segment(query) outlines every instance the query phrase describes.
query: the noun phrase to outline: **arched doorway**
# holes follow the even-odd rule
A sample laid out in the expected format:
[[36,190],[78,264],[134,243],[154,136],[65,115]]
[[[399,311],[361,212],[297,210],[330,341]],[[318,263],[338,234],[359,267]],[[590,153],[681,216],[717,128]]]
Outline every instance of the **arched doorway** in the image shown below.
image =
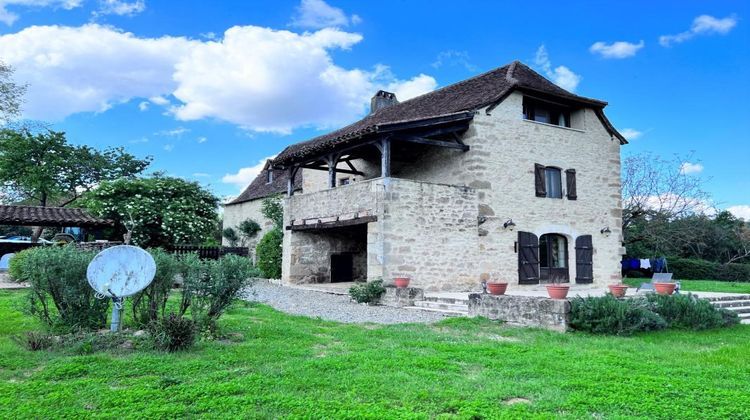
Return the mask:
[[540,235],[539,242],[540,283],[565,282],[569,282],[568,245],[568,241],[566,237],[562,235],[554,233]]

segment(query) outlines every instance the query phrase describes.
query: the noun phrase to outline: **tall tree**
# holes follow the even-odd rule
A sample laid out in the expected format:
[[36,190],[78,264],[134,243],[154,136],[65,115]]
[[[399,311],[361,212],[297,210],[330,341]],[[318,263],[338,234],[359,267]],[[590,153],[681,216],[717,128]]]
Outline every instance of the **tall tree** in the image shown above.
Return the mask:
[[20,115],[21,106],[22,100],[26,90],[26,86],[18,84],[13,80],[13,71],[12,67],[4,63],[0,62],[0,123],[4,124],[12,120]]
[[54,205],[65,206],[75,201],[84,193],[104,181],[112,180],[124,177],[129,178],[141,173],[150,164],[151,158],[139,159],[120,148],[111,148],[101,151],[85,146],[69,145],[63,132],[48,130],[35,133],[24,128],[19,130],[0,130],[0,185],[3,201],[23,201],[42,206]]

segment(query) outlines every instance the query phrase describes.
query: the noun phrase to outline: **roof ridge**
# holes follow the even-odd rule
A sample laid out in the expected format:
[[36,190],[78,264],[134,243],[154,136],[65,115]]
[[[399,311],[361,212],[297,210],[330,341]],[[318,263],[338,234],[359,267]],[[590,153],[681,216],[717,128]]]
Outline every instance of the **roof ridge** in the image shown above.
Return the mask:
[[510,65],[510,66],[506,72],[506,80],[508,80],[512,85],[516,85],[519,81],[514,77],[514,73],[517,66],[520,62],[519,60],[514,60]]

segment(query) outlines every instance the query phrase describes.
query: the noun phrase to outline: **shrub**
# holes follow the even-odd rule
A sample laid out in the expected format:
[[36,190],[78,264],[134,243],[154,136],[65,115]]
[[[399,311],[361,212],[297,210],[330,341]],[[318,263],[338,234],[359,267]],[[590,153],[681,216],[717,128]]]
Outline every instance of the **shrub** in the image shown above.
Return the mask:
[[178,259],[174,256],[161,249],[149,249],[149,252],[154,259],[156,266],[156,271],[155,276],[151,284],[143,290],[132,297],[129,302],[132,309],[133,319],[136,325],[140,326],[144,326],[164,316],[167,300],[172,287],[174,283],[175,276],[178,274],[180,267]]
[[277,279],[281,277],[282,249],[283,234],[280,227],[275,227],[265,234],[258,244],[256,248],[257,265],[261,272],[263,278]]
[[25,264],[25,260],[33,248],[28,248],[17,253],[11,258],[9,262],[8,273],[12,280],[19,282],[27,282],[28,280],[24,278],[24,272],[23,268]]
[[48,349],[54,345],[54,341],[53,337],[46,333],[31,331],[26,333],[22,336],[13,337],[14,341],[31,351],[38,351]]
[[740,321],[735,313],[725,310],[715,308],[709,301],[697,298],[691,294],[677,295],[664,295],[652,294],[647,296],[647,300],[651,303],[653,311],[657,313],[667,321],[669,327],[696,330],[707,329],[736,324]]
[[218,260],[197,262],[193,259],[184,259],[185,271],[185,283],[181,308],[182,314],[189,307],[191,311],[193,318],[202,330],[215,331],[216,322],[237,296],[240,290],[246,286],[253,277],[257,277],[259,273],[248,258],[235,255],[226,255]]
[[382,280],[376,280],[374,281],[354,285],[349,290],[350,295],[357,303],[370,303],[377,302],[385,292]]
[[631,299],[618,299],[609,294],[602,297],[576,297],[571,300],[570,326],[574,329],[599,334],[628,335],[642,331],[660,330],[667,327],[665,320],[649,308],[648,301],[639,298]]
[[168,316],[149,324],[149,330],[155,346],[159,349],[171,352],[183,350],[190,347],[194,344],[196,337],[196,330],[194,321],[171,312]]
[[750,282],[750,264],[740,263],[734,263],[724,264],[698,259],[692,259],[672,257],[668,259],[669,268],[674,274],[674,278],[679,279],[693,279],[697,280],[706,279],[725,281]]
[[94,256],[92,252],[80,251],[71,246],[53,247],[33,247],[24,251],[25,255],[16,269],[21,279],[29,283],[30,289],[28,304],[28,311],[48,325],[71,331],[78,329],[98,329],[105,325],[109,306],[109,299],[96,299],[94,290],[89,285],[86,276],[87,266]]

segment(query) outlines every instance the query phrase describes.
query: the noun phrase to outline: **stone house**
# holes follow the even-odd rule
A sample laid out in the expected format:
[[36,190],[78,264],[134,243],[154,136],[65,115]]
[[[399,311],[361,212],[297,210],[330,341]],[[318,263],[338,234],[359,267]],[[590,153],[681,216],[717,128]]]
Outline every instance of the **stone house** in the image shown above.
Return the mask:
[[604,115],[605,102],[576,95],[558,87],[519,61],[400,103],[394,94],[382,91],[373,96],[370,114],[349,126],[286,148],[273,161],[268,171],[286,171],[287,195],[284,214],[283,281],[289,283],[389,280],[397,276],[410,276],[413,286],[430,290],[476,290],[484,279],[523,285],[559,282],[606,284],[620,280],[619,262],[622,254],[620,174],[620,146],[627,143]]

